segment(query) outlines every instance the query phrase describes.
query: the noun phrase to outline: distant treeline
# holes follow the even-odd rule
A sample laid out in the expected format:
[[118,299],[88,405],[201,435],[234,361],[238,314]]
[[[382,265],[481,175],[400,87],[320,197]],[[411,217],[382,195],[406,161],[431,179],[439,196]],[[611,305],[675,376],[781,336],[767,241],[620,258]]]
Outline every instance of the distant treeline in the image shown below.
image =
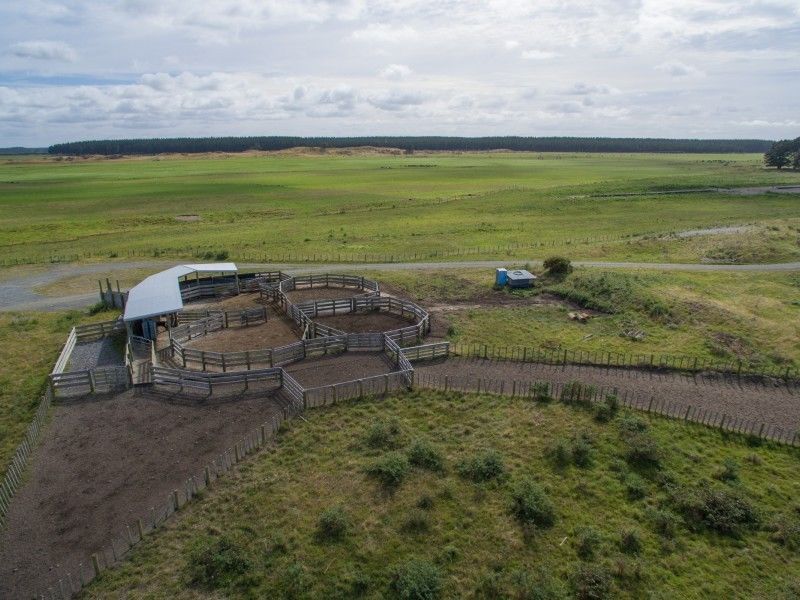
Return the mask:
[[367,146],[385,148],[395,148],[407,151],[481,151],[500,150],[550,152],[717,153],[764,153],[771,147],[773,141],[761,140],[721,140],[637,138],[525,137],[443,137],[429,136],[377,137],[307,137],[262,136],[258,137],[170,138],[80,141],[49,146],[50,154],[78,155],[97,154],[102,155],[221,152],[238,152],[252,150],[275,151],[298,147],[343,148]]
[[49,149],[47,148],[14,147],[13,147],[8,147],[4,148],[0,148],[0,155],[14,155],[37,154],[44,154],[48,153]]
[[776,142],[765,152],[764,159],[766,165],[779,168],[779,170],[785,167],[789,166],[794,169],[800,169],[800,137],[792,140],[780,140]]

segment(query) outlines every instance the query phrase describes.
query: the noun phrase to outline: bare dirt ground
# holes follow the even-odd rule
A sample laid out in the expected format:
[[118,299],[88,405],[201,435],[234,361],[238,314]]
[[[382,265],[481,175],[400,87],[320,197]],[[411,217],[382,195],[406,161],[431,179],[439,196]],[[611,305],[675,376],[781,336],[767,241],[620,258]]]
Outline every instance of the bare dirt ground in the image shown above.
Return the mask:
[[250,308],[263,305],[261,298],[259,293],[242,293],[233,296],[218,298],[207,298],[189,302],[184,305],[184,310],[206,310],[210,309],[223,310],[232,310],[244,308]]
[[345,288],[330,287],[326,288],[314,288],[298,290],[294,290],[286,294],[293,303],[297,303],[312,300],[329,300],[346,299],[363,294],[362,290],[354,288]]
[[576,381],[610,389],[614,388],[658,401],[672,402],[720,413],[793,431],[800,428],[800,387],[768,381],[748,380],[711,373],[692,375],[666,372],[585,366],[553,366],[528,363],[457,358],[435,363],[415,365],[415,370],[422,375],[468,379],[473,382],[478,378],[490,380],[527,382],[542,381],[561,383]]
[[314,321],[324,324],[349,333],[359,333],[380,332],[389,331],[412,325],[414,322],[393,314],[384,312],[360,312],[340,315],[320,317],[314,318]]
[[310,388],[327,385],[389,373],[396,369],[382,352],[373,353],[363,352],[349,352],[342,354],[307,360],[284,367],[303,387]]
[[226,328],[192,340],[185,343],[187,347],[199,350],[213,352],[236,352],[279,347],[299,341],[301,337],[293,322],[281,313],[277,313],[270,308],[268,322],[258,325]]
[[57,565],[68,568],[82,561],[85,566],[90,555],[124,532],[125,525],[147,516],[152,507],[164,504],[170,492],[192,475],[196,475],[218,455],[280,410],[278,402],[267,395],[192,400],[176,399],[138,391],[129,391],[115,396],[95,397],[58,405],[28,470],[28,481],[14,498],[7,527],[0,534],[0,598],[25,598],[49,583],[48,568]]

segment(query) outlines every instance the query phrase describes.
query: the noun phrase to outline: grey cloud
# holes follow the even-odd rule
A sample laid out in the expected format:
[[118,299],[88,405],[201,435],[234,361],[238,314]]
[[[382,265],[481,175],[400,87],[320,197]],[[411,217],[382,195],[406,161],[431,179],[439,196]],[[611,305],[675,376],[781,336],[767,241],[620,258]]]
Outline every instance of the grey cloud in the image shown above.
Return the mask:
[[77,57],[75,50],[67,44],[59,41],[38,40],[16,43],[10,47],[10,52],[15,56],[21,58],[28,58],[49,61],[74,61]]

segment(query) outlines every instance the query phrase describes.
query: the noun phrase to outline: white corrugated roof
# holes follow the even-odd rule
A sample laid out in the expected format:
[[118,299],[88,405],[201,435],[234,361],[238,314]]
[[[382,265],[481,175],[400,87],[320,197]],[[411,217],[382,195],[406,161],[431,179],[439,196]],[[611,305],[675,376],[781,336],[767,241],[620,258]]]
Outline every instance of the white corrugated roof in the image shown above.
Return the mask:
[[147,277],[129,291],[124,314],[124,321],[132,321],[179,311],[183,307],[178,278],[197,272],[201,273],[214,272],[238,272],[235,263],[211,263],[209,264],[197,264],[179,265]]

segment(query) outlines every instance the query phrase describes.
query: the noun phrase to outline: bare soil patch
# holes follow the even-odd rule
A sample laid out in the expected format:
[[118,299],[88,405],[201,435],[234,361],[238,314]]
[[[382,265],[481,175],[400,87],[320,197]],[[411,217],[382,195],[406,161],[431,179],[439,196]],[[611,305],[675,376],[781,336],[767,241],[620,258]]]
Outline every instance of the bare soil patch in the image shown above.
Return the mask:
[[372,311],[370,312],[359,312],[333,316],[317,317],[314,320],[328,326],[350,333],[361,333],[390,331],[411,325],[414,322],[391,313]]
[[202,299],[185,303],[184,310],[207,310],[211,309],[220,310],[232,310],[244,308],[251,308],[265,304],[262,300],[259,293],[240,293],[240,294],[226,297]]
[[555,366],[527,363],[478,359],[452,359],[432,364],[414,366],[418,373],[457,378],[483,379],[510,382],[515,380],[521,382],[544,381],[562,383],[576,381],[609,389],[618,388],[658,402],[666,401],[724,414],[793,431],[800,428],[800,388],[770,380],[760,381],[712,373],[689,375],[678,373],[607,367],[573,366]]
[[284,367],[303,387],[310,388],[344,382],[389,373],[396,370],[394,366],[382,352],[375,353],[361,352],[347,352],[342,354],[307,360]]
[[181,400],[133,390],[115,396],[95,397],[56,406],[51,423],[33,457],[28,481],[13,500],[7,526],[0,534],[0,598],[26,598],[51,583],[48,567],[58,565],[67,567],[82,561],[85,566],[90,555],[124,532],[124,526],[148,515],[152,507],[164,504],[170,492],[192,475],[198,475],[203,468],[245,434],[267,420],[280,409],[278,402],[264,394],[218,399]]
[[279,347],[299,341],[301,337],[301,333],[297,331],[295,323],[282,314],[270,309],[267,322],[259,325],[221,329],[205,336],[193,339],[185,343],[187,347],[203,351],[218,352],[236,352]]
[[174,220],[181,222],[197,222],[201,221],[201,216],[194,214],[187,214],[183,215],[176,215]]
[[313,300],[330,300],[347,299],[364,294],[362,290],[356,288],[326,287],[316,288],[294,290],[286,294],[293,303],[296,303]]

